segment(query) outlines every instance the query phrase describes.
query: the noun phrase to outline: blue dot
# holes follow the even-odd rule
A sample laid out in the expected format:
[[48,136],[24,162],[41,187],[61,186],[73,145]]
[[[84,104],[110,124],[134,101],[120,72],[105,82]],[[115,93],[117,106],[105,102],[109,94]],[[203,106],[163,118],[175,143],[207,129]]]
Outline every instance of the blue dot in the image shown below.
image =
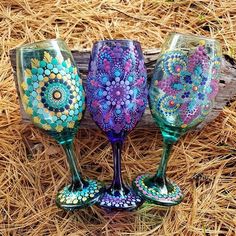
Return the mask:
[[39,78],[35,75],[33,75],[32,78],[33,81],[37,81],[38,79]]
[[121,110],[120,109],[116,109],[116,113],[119,114],[121,113]]
[[38,78],[38,80],[42,81],[44,77],[42,76],[44,75],[39,75]]
[[53,71],[56,75],[58,73],[58,69],[57,68],[53,68]]
[[60,70],[64,69],[63,68],[62,65],[57,65],[57,69]]
[[35,82],[33,85],[34,88],[38,88],[39,86],[39,84]]
[[52,64],[48,64],[47,67],[49,70],[53,69],[53,65]]
[[116,70],[114,74],[115,74],[116,77],[120,76],[120,71]]
[[46,69],[45,72],[46,75],[50,75],[50,70]]

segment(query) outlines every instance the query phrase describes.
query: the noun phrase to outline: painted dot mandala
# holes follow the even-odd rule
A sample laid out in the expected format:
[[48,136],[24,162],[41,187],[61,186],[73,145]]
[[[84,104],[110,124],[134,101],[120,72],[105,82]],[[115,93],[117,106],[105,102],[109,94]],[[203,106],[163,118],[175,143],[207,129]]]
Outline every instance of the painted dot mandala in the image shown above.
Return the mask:
[[61,132],[65,129],[69,128],[73,129],[82,118],[82,113],[85,107],[84,100],[84,93],[81,80],[78,75],[76,67],[72,65],[71,61],[69,58],[65,60],[61,56],[52,57],[48,51],[44,51],[42,58],[32,58],[30,66],[24,70],[24,82],[20,85],[24,93],[22,101],[26,111],[30,116],[34,123],[45,130],[52,131]]

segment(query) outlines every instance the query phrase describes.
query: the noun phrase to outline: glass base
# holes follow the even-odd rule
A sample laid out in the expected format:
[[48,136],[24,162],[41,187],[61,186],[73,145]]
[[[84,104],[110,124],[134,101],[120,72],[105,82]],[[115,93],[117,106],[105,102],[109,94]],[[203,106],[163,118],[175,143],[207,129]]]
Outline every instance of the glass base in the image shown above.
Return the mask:
[[177,184],[167,179],[167,183],[168,187],[164,186],[161,187],[154,183],[152,181],[153,176],[149,174],[145,174],[139,176],[134,179],[133,184],[134,190],[144,199],[152,203],[162,206],[173,206],[179,204],[183,199],[183,195],[181,190]]
[[104,188],[103,184],[94,180],[86,180],[87,186],[82,189],[75,191],[76,190],[71,191],[70,189],[70,185],[66,186],[61,190],[58,193],[56,197],[56,203],[58,207],[63,209],[67,211],[71,211],[87,207],[92,205],[96,203],[103,193],[104,192]]
[[143,201],[142,198],[137,195],[133,190],[128,188],[120,190],[115,190],[111,191],[111,188],[110,188],[106,190],[104,195],[100,198],[98,204],[99,206],[108,210],[132,211],[142,205]]

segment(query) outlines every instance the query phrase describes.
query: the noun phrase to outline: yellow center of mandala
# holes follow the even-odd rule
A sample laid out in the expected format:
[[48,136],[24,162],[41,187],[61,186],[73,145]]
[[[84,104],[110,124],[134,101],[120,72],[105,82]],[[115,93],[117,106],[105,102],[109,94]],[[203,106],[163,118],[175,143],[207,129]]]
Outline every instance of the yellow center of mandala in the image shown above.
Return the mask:
[[53,98],[57,100],[59,100],[61,97],[62,96],[60,92],[59,91],[55,91],[53,94]]

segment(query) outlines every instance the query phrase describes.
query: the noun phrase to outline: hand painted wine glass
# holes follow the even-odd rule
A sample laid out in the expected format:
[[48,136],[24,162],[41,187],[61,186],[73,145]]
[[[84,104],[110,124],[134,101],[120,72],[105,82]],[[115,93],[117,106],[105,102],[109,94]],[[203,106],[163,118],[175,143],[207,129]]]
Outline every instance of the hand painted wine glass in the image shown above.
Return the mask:
[[133,181],[133,185],[137,192],[145,199],[156,204],[169,206],[178,204],[183,200],[183,195],[177,184],[166,178],[166,169],[172,145],[179,139],[179,137],[198,124],[203,121],[206,116],[210,111],[215,97],[218,91],[218,77],[220,72],[221,52],[221,48],[219,44],[216,40],[206,38],[175,33],[171,33],[164,45],[160,56],[157,62],[154,73],[149,92],[149,97],[151,112],[155,121],[160,128],[162,133],[164,144],[162,159],[156,174],[152,176],[148,174],[140,175]]
[[136,195],[130,187],[125,186],[122,180],[121,171],[121,151],[123,142],[128,132],[134,128],[140,119],[146,107],[147,101],[146,74],[146,70],[144,66],[144,60],[139,42],[128,40],[106,40],[95,43],[92,52],[90,60],[89,71],[86,90],[87,98],[87,107],[91,114],[93,119],[96,123],[106,134],[112,145],[114,166],[114,174],[112,184],[106,191],[99,203],[101,207],[105,208],[123,210],[131,210],[141,205],[142,201],[140,197]]
[[31,119],[34,124],[53,137],[63,147],[67,157],[72,177],[72,181],[70,185],[63,188],[58,194],[56,198],[56,202],[58,206],[66,210],[74,210],[91,205],[96,202],[102,192],[102,185],[98,182],[94,180],[82,179],[77,166],[77,162],[72,145],[74,137],[79,127],[85,105],[84,91],[82,86],[82,82],[78,75],[77,69],[71,53],[64,42],[58,38],[54,40],[47,40],[30,44],[17,48],[17,74],[21,98],[24,109]]

